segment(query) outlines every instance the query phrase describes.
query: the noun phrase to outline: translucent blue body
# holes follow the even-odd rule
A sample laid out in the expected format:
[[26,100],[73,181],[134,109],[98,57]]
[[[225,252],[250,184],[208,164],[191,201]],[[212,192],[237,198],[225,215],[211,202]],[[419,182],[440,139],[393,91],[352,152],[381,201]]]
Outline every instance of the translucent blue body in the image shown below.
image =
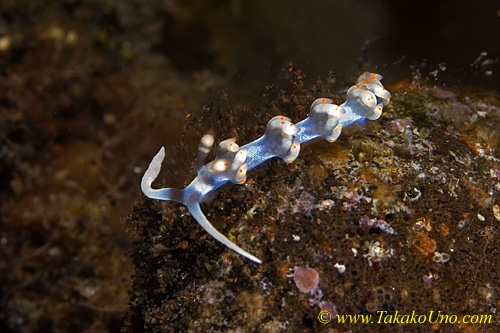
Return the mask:
[[[224,149],[219,146],[219,152],[221,157],[213,162],[199,168],[197,177],[184,189],[165,188],[159,189],[154,189],[150,186],[160,171],[162,162],[165,156],[165,152],[163,146],[153,159],[145,173],[141,182],[141,189],[146,196],[153,199],[175,201],[185,205],[198,223],[216,239],[237,253],[257,263],[262,263],[262,261],[230,241],[213,227],[200,209],[200,203],[203,198],[229,181],[239,184],[244,183],[246,179],[246,172],[274,157],[279,157],[290,163],[295,159],[299,152],[300,145],[316,138],[321,137],[333,142],[339,136],[342,129],[358,122],[363,122],[367,119],[374,120],[381,116],[382,108],[390,101],[390,93],[384,89],[380,81],[382,77],[378,74],[364,73],[358,80],[357,84],[353,86],[348,90],[346,102],[339,106],[332,104],[330,99],[319,99],[313,102],[310,116],[296,124],[292,124],[288,118],[279,116],[272,119],[268,124],[265,135],[241,147],[233,146],[234,150],[228,151],[226,145]],[[237,151],[242,154],[236,158]]]

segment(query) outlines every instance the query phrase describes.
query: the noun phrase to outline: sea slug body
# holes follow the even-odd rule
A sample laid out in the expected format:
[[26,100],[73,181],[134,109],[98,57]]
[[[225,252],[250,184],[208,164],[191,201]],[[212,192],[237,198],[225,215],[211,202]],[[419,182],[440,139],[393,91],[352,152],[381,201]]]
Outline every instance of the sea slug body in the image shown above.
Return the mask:
[[298,156],[301,144],[319,137],[322,137],[330,142],[334,142],[340,135],[343,128],[365,120],[376,120],[381,116],[383,107],[389,103],[392,94],[381,85],[382,75],[366,72],[358,78],[355,85],[348,89],[346,101],[340,105],[335,105],[331,99],[325,98],[316,99],[311,105],[309,117],[294,125],[289,118],[282,116],[275,116],[267,124],[265,134],[256,140],[241,147],[232,139],[225,140],[220,143],[217,150],[216,159],[203,166],[203,161],[210,151],[215,140],[212,134],[203,135],[198,148],[197,165],[198,175],[185,189],[168,188],[154,189],[151,186],[161,170],[161,164],[165,157],[165,150],[163,146],[152,160],[141,181],[142,192],[151,199],[174,201],[186,206],[195,220],[210,234],[216,239],[235,252],[261,265],[262,261],[233,243],[211,225],[201,210],[200,203],[204,197],[229,181],[239,185],[245,183],[247,171],[252,169],[271,158],[278,157],[291,164]]

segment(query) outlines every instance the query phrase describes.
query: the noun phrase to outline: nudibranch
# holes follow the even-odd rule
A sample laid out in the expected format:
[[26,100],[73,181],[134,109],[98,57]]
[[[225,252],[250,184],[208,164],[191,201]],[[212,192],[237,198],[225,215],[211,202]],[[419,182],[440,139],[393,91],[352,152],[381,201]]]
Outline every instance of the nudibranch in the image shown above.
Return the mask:
[[298,156],[301,144],[319,137],[334,143],[341,133],[342,129],[356,122],[362,122],[366,120],[376,120],[381,116],[383,108],[390,102],[391,94],[381,85],[382,75],[366,72],[358,78],[355,85],[348,89],[346,101],[340,105],[333,104],[333,100],[326,98],[318,98],[311,104],[309,117],[294,125],[289,118],[282,116],[275,116],[268,123],[264,135],[252,142],[241,147],[232,139],[228,139],[219,143],[215,159],[204,166],[203,161],[210,151],[214,142],[214,136],[208,133],[202,137],[198,148],[197,165],[197,177],[184,189],[169,188],[153,189],[151,186],[161,170],[161,165],[165,157],[165,150],[163,146],[152,160],[141,181],[141,190],[148,198],[178,202],[186,206],[194,219],[212,236],[226,246],[237,253],[261,265],[261,260],[239,247],[214,228],[203,213],[200,207],[202,199],[229,181],[239,185],[245,183],[247,172],[265,161],[274,157],[278,157],[291,164]]

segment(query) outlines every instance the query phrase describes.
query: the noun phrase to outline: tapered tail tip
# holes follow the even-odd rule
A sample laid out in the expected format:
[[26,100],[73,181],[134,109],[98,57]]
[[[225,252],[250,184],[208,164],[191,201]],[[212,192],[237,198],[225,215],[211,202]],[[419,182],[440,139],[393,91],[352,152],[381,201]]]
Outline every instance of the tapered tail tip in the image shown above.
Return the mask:
[[165,157],[165,150],[163,146],[159,151],[153,158],[143,176],[141,182],[141,189],[143,193],[147,196],[152,191],[151,185],[156,178],[159,174],[161,170],[161,165]]

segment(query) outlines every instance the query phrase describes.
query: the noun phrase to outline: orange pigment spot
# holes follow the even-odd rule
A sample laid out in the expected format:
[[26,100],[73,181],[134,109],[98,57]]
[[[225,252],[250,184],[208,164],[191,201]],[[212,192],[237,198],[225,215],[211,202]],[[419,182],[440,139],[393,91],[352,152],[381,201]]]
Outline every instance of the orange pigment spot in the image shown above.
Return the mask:
[[286,279],[289,272],[289,269],[286,263],[282,263],[278,265],[277,270],[277,275],[282,279]]
[[440,232],[442,236],[447,236],[449,233],[449,228],[448,226],[444,224],[440,224],[439,227]]
[[410,82],[408,79],[404,79],[388,87],[389,89],[394,90],[413,91],[419,91],[422,90],[418,87],[412,87],[414,84],[414,82]]
[[360,172],[360,178],[366,181],[372,181],[374,176],[371,172],[370,170],[364,170]]

